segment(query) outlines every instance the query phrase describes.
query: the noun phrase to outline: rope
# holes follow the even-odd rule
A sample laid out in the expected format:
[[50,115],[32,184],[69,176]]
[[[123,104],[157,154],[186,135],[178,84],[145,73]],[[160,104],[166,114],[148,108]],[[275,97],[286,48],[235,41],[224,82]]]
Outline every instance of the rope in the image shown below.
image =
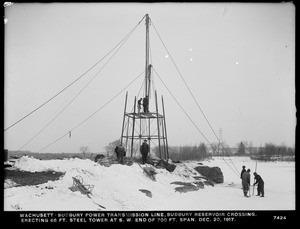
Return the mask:
[[161,37],[156,29],[156,28],[153,22],[152,23],[153,27],[155,30],[159,38],[163,45],[171,60],[180,76],[185,85],[193,99],[197,106],[200,111],[207,122],[210,128],[214,134],[219,143],[220,144],[222,145],[222,149],[228,157],[231,162],[235,168],[237,172],[239,172],[238,170],[230,158],[228,154],[224,151],[224,147],[214,130],[208,119],[204,113],[196,99],[188,85],[182,75],[176,64],[166,46]]
[[72,129],[48,145],[37,152],[40,152],[45,149],[52,145],[63,138],[69,134],[69,132],[72,132],[78,128],[86,122],[91,118],[97,113],[107,106],[110,102],[111,102],[116,98],[125,90],[141,76],[144,72],[144,71],[140,74],[128,84],[119,92],[108,101],[102,106],[85,119]]
[[145,15],[140,22],[121,40],[117,45],[104,56],[91,67],[85,72],[82,74],[76,79],[60,91],[45,102],[36,108],[20,119],[5,129],[3,130],[5,131],[9,129],[17,124],[44,106],[48,103],[66,90],[80,79],[97,65],[111,53],[115,48],[119,46],[119,44],[123,42],[124,39],[128,39],[126,38],[133,33],[133,32],[141,22],[144,19]]
[[[154,68],[153,69],[163,84],[175,101],[184,113],[192,123],[198,131],[204,138],[211,147],[212,147],[212,144],[210,142],[202,132],[191,118],[180,104],[173,94],[169,89],[161,78],[158,74]],[[218,155],[222,157],[222,158],[225,162],[232,170],[235,173],[239,176],[239,173],[231,168],[231,167],[222,156],[218,154]]]
[[132,30],[130,34],[129,33],[127,37],[125,40],[123,39],[122,43],[118,48],[112,55],[104,64],[100,70],[90,79],[87,83],[73,98],[56,116],[52,119],[36,134],[27,142],[19,149],[19,151],[21,150],[33,140],[44,130],[57,118],[66,110],[66,108],[70,106],[75,100],[88,86],[96,77],[104,68],[110,61],[125,43],[131,35],[132,34],[134,30]]
[[206,116],[200,107],[198,103],[190,89],[183,77],[177,66],[174,61],[170,53],[162,40],[155,27],[153,23],[153,26],[158,36],[167,52],[176,69],[184,83],[187,88],[193,99],[197,105],[197,106],[206,120],[210,127],[213,132],[218,140],[219,142],[219,140],[215,132]]

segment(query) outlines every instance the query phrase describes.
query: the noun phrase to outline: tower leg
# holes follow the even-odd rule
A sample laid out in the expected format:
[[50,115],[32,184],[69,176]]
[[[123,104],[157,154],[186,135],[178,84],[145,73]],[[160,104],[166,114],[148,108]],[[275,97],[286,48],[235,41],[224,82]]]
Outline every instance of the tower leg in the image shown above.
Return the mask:
[[158,133],[158,137],[159,153],[161,159],[162,157],[161,152],[160,137],[161,139],[160,132],[159,122],[158,109],[157,97],[157,93],[155,90],[155,96],[156,110],[157,128]]
[[125,102],[124,111],[123,121],[122,128],[121,136],[121,140],[120,141],[122,145],[123,142],[124,132],[125,118],[126,111],[127,103],[128,92],[126,92]]
[[165,113],[164,104],[163,95],[162,98],[162,103],[163,113],[164,127],[165,134],[166,146],[166,159],[170,158],[169,157],[168,147],[167,134],[166,124]]
[[135,95],[134,104],[134,111],[133,120],[132,135],[131,150],[131,158],[133,154],[133,147],[134,139],[134,135],[135,121],[136,107],[136,97]]

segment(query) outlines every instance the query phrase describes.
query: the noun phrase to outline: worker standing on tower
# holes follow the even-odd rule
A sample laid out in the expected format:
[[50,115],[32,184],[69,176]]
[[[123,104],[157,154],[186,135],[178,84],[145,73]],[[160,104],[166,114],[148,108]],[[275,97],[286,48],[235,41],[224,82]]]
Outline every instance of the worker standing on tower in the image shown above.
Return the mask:
[[148,109],[149,104],[149,100],[147,95],[146,97],[143,98],[143,108],[145,113],[148,113],[149,111],[149,107]]
[[141,97],[138,101],[138,106],[137,104],[138,111],[138,115],[140,112],[142,103],[142,99]]

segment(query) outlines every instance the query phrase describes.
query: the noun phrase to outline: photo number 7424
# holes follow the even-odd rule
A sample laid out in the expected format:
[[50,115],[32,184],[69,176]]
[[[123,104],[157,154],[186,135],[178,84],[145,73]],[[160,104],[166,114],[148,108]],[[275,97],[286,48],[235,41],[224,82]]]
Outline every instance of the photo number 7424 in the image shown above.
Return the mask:
[[273,219],[276,220],[286,220],[286,216],[273,216]]

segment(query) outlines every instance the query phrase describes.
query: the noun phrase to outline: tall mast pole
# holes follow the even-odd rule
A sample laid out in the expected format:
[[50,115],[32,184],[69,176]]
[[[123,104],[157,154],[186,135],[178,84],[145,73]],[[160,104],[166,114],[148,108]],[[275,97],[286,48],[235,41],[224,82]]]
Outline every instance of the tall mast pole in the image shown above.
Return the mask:
[[150,78],[150,68],[148,67],[149,63],[149,21],[150,19],[147,13],[146,15],[146,46],[146,58],[145,75],[145,96],[148,96],[149,99]]

